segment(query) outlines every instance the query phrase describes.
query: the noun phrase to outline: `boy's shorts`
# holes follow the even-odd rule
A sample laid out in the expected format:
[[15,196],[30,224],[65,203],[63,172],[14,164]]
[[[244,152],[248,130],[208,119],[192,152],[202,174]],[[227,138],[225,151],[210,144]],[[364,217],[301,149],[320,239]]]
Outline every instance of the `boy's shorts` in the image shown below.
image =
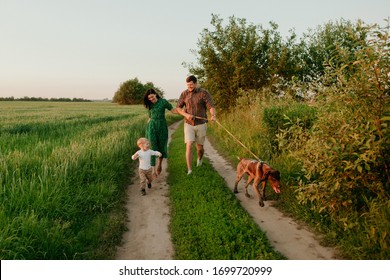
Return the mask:
[[191,124],[184,123],[184,137],[185,143],[192,142],[196,142],[197,144],[204,145],[207,129],[207,123],[202,124],[194,126],[190,125]]

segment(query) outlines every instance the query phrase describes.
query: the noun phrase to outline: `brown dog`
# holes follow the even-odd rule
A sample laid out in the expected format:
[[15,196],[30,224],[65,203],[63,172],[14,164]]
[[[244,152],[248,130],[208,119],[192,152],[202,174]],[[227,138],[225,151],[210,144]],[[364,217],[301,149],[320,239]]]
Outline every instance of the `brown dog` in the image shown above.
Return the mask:
[[[240,162],[237,166],[237,173],[234,190],[234,193],[238,193],[237,186],[239,182],[246,173],[248,177],[245,187],[245,195],[250,198],[247,188],[249,184],[253,181],[253,187],[257,195],[259,201],[259,205],[262,207],[264,206],[264,202],[266,199],[265,193],[265,189],[267,181],[269,181],[275,193],[280,193],[280,172],[271,168],[269,165],[264,162],[245,158],[239,158]],[[258,187],[261,182],[261,195]]]

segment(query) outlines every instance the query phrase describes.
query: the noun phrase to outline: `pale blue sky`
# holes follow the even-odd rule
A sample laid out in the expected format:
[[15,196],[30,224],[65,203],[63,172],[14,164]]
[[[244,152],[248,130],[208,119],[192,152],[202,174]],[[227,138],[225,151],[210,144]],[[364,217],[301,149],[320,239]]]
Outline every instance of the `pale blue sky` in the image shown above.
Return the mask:
[[25,96],[50,98],[61,97],[95,99],[112,98],[121,83],[137,77],[142,83],[151,82],[164,90],[166,98],[178,98],[185,85],[187,70],[182,66],[182,62],[195,62],[195,56],[189,51],[197,48],[197,41],[203,28],[211,28],[211,14],[219,14],[226,24],[229,17],[245,18],[247,22],[269,28],[268,22],[273,21],[279,25],[279,31],[284,38],[290,29],[294,29],[299,34],[324,23],[341,19],[355,21],[360,19],[367,23],[378,23],[383,26],[390,15],[390,0],[290,0],[269,1],[257,0],[201,0],[197,1],[161,0],[25,0],[0,0],[0,96],[5,97],[13,96],[17,98]]

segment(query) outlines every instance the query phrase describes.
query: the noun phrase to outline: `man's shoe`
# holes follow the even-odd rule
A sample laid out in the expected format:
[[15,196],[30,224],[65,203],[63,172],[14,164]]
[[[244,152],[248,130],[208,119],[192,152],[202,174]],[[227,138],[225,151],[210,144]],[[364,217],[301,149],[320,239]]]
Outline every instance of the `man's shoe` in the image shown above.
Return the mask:
[[192,170],[188,170],[187,175],[190,175],[192,172]]
[[202,159],[197,159],[197,165],[198,167],[202,165]]

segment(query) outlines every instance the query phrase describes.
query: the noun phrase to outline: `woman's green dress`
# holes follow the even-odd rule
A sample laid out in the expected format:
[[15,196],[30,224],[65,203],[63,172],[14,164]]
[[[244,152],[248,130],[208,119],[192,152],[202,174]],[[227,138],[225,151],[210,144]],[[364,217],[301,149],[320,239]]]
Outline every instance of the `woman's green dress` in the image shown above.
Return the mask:
[[[168,129],[168,128],[165,116],[165,110],[172,110],[173,106],[165,99],[159,98],[156,103],[152,104],[150,110],[148,111],[150,120],[147,126],[146,131],[146,138],[148,138],[151,144],[151,149],[162,153],[162,158],[167,158]],[[155,167],[155,156],[153,156],[151,161],[151,165]]]

